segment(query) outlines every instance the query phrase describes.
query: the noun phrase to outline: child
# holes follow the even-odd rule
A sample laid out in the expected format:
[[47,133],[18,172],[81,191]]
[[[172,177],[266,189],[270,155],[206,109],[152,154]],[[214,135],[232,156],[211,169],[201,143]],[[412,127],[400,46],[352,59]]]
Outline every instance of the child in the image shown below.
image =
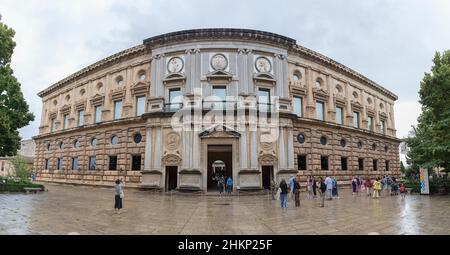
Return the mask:
[[402,199],[402,200],[405,199],[406,194],[406,190],[405,185],[402,181],[400,188],[400,191]]

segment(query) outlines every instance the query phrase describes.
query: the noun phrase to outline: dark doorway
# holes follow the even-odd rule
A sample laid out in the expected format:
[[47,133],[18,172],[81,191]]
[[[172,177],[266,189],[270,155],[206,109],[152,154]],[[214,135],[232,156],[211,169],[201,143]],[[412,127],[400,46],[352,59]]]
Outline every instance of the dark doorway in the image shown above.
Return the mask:
[[132,155],[132,169],[130,170],[141,170],[141,155]]
[[166,191],[169,191],[177,188],[177,166],[166,166]]
[[269,190],[270,190],[271,186],[270,188],[271,181],[273,178],[273,166],[262,166],[262,185],[264,189]]
[[[232,145],[208,145],[207,160],[207,172],[208,170],[207,179],[207,190],[209,191],[214,190],[218,190],[218,178],[221,176],[232,177]],[[213,168],[213,164],[220,167]],[[234,179],[232,183],[236,183]]]

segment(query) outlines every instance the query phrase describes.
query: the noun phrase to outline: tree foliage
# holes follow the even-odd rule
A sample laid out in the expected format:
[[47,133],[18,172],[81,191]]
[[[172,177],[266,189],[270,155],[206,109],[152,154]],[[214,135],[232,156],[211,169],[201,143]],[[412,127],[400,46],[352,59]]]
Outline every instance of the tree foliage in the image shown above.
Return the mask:
[[413,164],[423,167],[441,167],[448,171],[450,170],[450,49],[441,53],[437,52],[434,57],[433,61],[433,65],[430,73],[425,73],[423,80],[421,81],[419,93],[422,112],[418,119],[418,123],[414,130],[414,135],[407,139],[409,149],[408,156]]
[[18,129],[23,127],[29,124],[29,122],[34,120],[34,115],[29,112],[29,107],[25,100],[21,90],[21,86],[17,79],[13,76],[13,71],[11,67],[11,59],[15,45],[13,38],[16,32],[0,21],[0,156],[11,156],[15,155],[20,147],[20,139]]
[[31,170],[29,169],[25,160],[22,156],[18,155],[12,159],[11,162],[13,164],[14,168],[14,176],[19,178],[22,181],[28,181],[31,174]]

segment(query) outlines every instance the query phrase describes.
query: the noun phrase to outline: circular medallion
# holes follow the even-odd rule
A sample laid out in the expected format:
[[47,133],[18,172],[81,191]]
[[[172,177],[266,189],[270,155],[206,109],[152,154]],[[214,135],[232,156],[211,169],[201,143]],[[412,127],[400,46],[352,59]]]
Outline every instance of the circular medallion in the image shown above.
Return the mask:
[[168,61],[167,65],[167,69],[169,73],[177,73],[182,71],[184,64],[183,60],[179,57],[173,57]]
[[273,143],[269,142],[261,142],[261,146],[263,150],[267,151],[273,149],[274,146]]
[[298,142],[301,144],[303,144],[304,143],[306,139],[304,134],[302,133],[300,133],[297,137]]
[[228,65],[228,61],[225,55],[218,53],[220,54],[215,54],[211,59],[211,66],[215,71],[221,70],[221,71],[226,69]]
[[178,134],[176,133],[168,133],[166,137],[166,148],[169,150],[174,150],[178,149],[180,142],[180,138]]
[[255,62],[255,66],[257,71],[260,72],[268,73],[271,72],[272,67],[269,59],[265,57],[258,57]]
[[140,143],[142,139],[142,135],[140,133],[136,133],[133,138],[134,142],[136,143]]

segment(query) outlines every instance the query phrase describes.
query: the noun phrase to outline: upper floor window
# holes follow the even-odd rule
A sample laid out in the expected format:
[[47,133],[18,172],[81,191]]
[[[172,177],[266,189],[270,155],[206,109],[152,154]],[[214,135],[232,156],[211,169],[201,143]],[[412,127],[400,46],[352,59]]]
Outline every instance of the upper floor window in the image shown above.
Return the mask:
[[79,170],[78,165],[78,157],[73,157],[72,160],[71,165],[71,169],[74,170]]
[[74,148],[79,148],[80,147],[80,143],[79,140],[75,140],[74,143]]
[[50,125],[51,129],[51,133],[52,132],[56,130],[56,118],[52,118],[51,121],[51,127]]
[[136,98],[136,116],[138,116],[142,115],[145,111],[145,104],[146,98],[144,96],[140,96]]
[[144,70],[142,70],[138,72],[138,76],[139,80],[144,81],[146,78],[146,74]]
[[111,144],[113,145],[117,145],[119,141],[118,137],[115,135],[113,135],[111,139]]
[[217,98],[216,99],[216,100],[223,101],[227,100],[226,99],[226,86],[213,86],[213,91],[212,95]]
[[370,116],[368,118],[368,129],[371,131],[373,131],[373,118],[374,117]]
[[336,107],[336,123],[339,124],[343,124],[343,108],[341,107]]
[[96,156],[90,156],[89,159],[89,170],[96,170]]
[[124,80],[122,76],[118,76],[116,79],[116,81],[117,85],[122,86],[124,84]]
[[68,128],[69,120],[69,116],[68,114],[64,114],[63,117],[63,129],[67,129]]
[[355,128],[359,128],[359,112],[353,112],[353,125]]
[[78,127],[83,126],[84,122],[84,110],[80,110],[79,112],[78,110],[78,120],[77,125]]
[[324,103],[320,101],[317,101],[316,104],[316,115],[318,116],[316,116],[318,120],[324,121]]
[[62,166],[62,158],[58,158],[57,161],[58,165],[57,163],[58,167],[58,170],[62,170],[63,169]]
[[45,170],[49,170],[50,166],[50,160],[49,159],[45,159]]
[[294,73],[293,76],[293,81],[297,82],[300,81],[302,76],[300,72],[298,72],[298,71]]
[[122,102],[121,100],[119,101],[115,101],[114,104],[114,120],[120,119],[122,114]]
[[298,117],[302,117],[302,97],[294,96],[293,99],[293,109],[294,115],[295,113]]
[[258,109],[261,111],[270,111],[270,89],[264,88],[259,88],[258,91]]
[[95,109],[95,123],[100,123],[102,120],[102,106],[96,106]]
[[315,86],[317,89],[321,88],[322,84],[322,80],[323,79],[320,78],[316,79]]
[[59,144],[60,151],[61,150],[65,149],[64,148],[64,142],[61,141]]
[[172,88],[174,89],[169,89],[169,96],[170,108],[168,108],[172,111],[175,111],[181,108],[182,104],[182,96],[181,89],[179,88]]
[[380,132],[383,134],[385,134],[385,122],[383,119],[380,123]]

